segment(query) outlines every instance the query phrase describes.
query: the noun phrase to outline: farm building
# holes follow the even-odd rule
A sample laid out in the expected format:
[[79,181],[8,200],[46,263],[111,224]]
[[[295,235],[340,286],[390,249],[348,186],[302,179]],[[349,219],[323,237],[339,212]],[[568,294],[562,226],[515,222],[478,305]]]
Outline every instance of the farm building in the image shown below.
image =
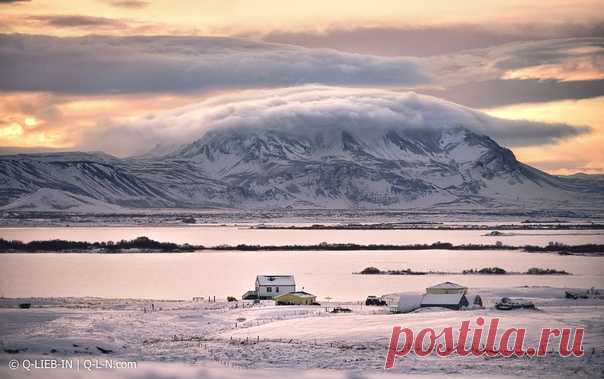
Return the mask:
[[432,294],[428,293],[424,295],[421,301],[421,307],[442,307],[451,309],[458,310],[469,305],[469,303],[467,299],[463,293],[459,292],[460,293],[440,294]]
[[294,292],[285,294],[275,297],[275,301],[276,301],[278,305],[310,305],[316,303],[316,296],[306,292],[302,291]]
[[442,307],[457,310],[464,308],[472,308],[477,307],[481,308],[483,305],[481,297],[478,295],[467,295],[461,292],[456,293],[444,294],[432,294],[428,293],[423,296],[421,302],[421,307]]
[[418,294],[401,294],[399,298],[398,303],[396,309],[392,312],[401,313],[407,313],[421,307],[422,295]]
[[246,292],[242,297],[244,299],[272,299],[283,294],[295,292],[295,281],[293,275],[257,275],[255,283],[255,290]]
[[421,307],[441,307],[456,310],[471,308],[483,308],[483,303],[480,295],[468,294],[468,288],[458,284],[450,282],[445,282],[426,288],[425,295],[411,294],[400,294],[398,301],[398,305],[394,311],[401,313],[407,313]]
[[467,287],[455,283],[449,282],[445,282],[426,288],[426,294],[434,294],[436,295],[441,294],[457,294],[459,293],[466,294],[468,289]]

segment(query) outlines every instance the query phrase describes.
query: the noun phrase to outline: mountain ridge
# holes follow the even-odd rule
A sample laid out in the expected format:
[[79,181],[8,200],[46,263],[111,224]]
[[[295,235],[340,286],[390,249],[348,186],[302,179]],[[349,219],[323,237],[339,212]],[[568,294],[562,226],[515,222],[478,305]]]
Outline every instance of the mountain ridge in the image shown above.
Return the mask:
[[553,176],[517,161],[512,151],[498,144],[490,138],[462,127],[414,129],[396,128],[374,128],[362,125],[350,127],[315,127],[298,130],[293,128],[265,127],[228,128],[209,131],[197,140],[159,158],[132,158],[122,159],[99,153],[60,153],[4,156],[0,157],[0,179],[4,184],[0,193],[0,204],[7,209],[17,209],[11,204],[44,188],[85,197],[116,206],[135,208],[166,208],[303,209],[321,208],[342,209],[408,209],[434,207],[494,207],[509,206],[534,208],[571,207],[587,201],[602,201],[602,191],[589,190],[590,180],[581,177],[576,180]]

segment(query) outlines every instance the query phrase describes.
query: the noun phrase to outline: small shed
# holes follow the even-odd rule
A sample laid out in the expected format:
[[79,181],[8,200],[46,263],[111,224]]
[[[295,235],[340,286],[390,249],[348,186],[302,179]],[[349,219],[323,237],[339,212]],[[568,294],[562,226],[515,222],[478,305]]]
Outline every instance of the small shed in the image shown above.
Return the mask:
[[275,300],[278,305],[311,305],[316,303],[316,296],[312,294],[302,291],[298,291],[296,292],[292,292],[275,297]]
[[468,289],[468,288],[464,286],[455,283],[449,282],[445,282],[426,288],[426,293],[429,294],[459,294],[457,293],[466,294]]
[[455,310],[459,310],[464,307],[468,307],[469,303],[464,293],[459,292],[457,293],[434,294],[428,293],[424,295],[421,301],[421,307],[442,307],[451,309]]
[[467,294],[465,295],[467,299],[469,304],[468,307],[471,309],[479,309],[484,307],[484,305],[482,299],[480,295],[471,294]]
[[256,291],[254,290],[249,290],[251,291],[246,291],[242,296],[242,300],[253,300],[258,299],[258,296]]

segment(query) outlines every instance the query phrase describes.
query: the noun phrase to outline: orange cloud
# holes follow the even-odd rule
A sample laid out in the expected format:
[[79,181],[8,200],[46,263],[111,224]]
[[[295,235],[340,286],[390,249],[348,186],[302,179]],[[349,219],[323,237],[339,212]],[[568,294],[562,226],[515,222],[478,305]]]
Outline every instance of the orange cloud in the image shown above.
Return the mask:
[[[419,2],[392,0],[381,0],[378,7],[373,1],[321,0],[310,0],[295,3],[276,0],[263,0],[250,2],[231,0],[181,0],[176,3],[170,0],[138,1],[109,1],[85,0],[57,2],[49,0],[37,0],[31,2],[2,6],[3,22],[5,29],[21,33],[29,33],[61,35],[81,35],[93,32],[90,27],[69,28],[59,25],[34,25],[17,21],[32,16],[79,16],[112,19],[150,26],[175,33],[217,35],[231,35],[254,31],[267,32],[275,30],[325,30],[335,25],[419,25],[451,23],[481,23],[485,24],[504,23],[529,23],[534,24],[535,20],[545,20],[549,23],[584,23],[601,19],[601,1],[595,0],[551,0],[545,4],[515,0],[492,0],[487,2],[478,0],[467,0],[462,3],[438,0],[426,0]],[[106,28],[102,32],[111,34],[130,33],[130,31],[113,31]]]
[[582,171],[589,173],[599,173],[604,172],[604,112],[604,96],[599,98],[571,101],[564,101],[535,104],[527,104],[484,110],[494,116],[515,119],[524,119],[547,122],[566,122],[581,125],[589,125],[592,129],[592,133],[575,137],[552,145],[515,148],[514,152],[519,160],[554,174],[570,174]]
[[78,149],[81,135],[86,129],[96,127],[99,122],[110,117],[114,120],[127,120],[153,112],[154,114],[161,113],[162,109],[172,109],[198,100],[209,94],[192,93],[182,94],[137,95],[89,96],[83,97],[68,95],[58,95],[47,93],[34,92],[30,93],[20,93],[4,94],[0,96],[0,146],[6,147],[70,148]]
[[564,59],[560,62],[555,64],[551,64],[537,65],[516,70],[509,71],[504,74],[503,79],[555,79],[561,81],[600,80],[598,79],[604,79],[604,48],[598,51],[594,51],[592,56],[579,57]]

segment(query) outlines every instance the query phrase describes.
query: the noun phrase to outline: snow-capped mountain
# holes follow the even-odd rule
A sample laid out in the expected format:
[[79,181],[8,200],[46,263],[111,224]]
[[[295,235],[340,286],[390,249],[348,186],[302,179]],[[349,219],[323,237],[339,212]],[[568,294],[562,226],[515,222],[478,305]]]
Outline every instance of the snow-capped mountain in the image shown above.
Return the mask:
[[333,208],[410,208],[450,204],[459,206],[464,204],[489,205],[523,202],[532,203],[546,201],[560,202],[573,201],[574,197],[558,179],[518,162],[511,151],[500,146],[489,137],[480,135],[462,127],[413,129],[395,128],[375,128],[370,126],[355,125],[347,127],[316,126],[299,130],[287,127],[226,129],[209,132],[199,140],[166,157],[171,160],[194,162],[207,177],[224,183],[236,192],[231,194],[235,203],[256,206],[328,207]]
[[[121,159],[99,154],[71,153],[21,155],[0,157],[1,203],[7,209],[20,209],[20,205],[37,203],[27,199],[43,196],[45,204],[62,204],[72,194],[89,203],[90,199],[105,203],[135,208],[158,207],[197,208],[221,207],[232,208],[372,208],[404,209],[430,207],[489,207],[493,206],[542,207],[577,204],[586,198],[588,183],[552,176],[517,161],[512,152],[489,138],[461,127],[416,129],[386,128],[356,125],[352,127],[315,126],[303,129],[271,127],[252,127],[221,129],[208,132],[203,137],[171,154],[158,159]],[[591,193],[592,198],[601,199],[601,193]]]
[[38,204],[27,197],[40,189],[53,190],[42,192],[45,204],[63,204],[69,194],[118,206],[134,208],[198,208],[265,209],[274,208],[389,209],[489,207],[508,207],[528,209],[571,208],[604,204],[604,193],[600,182],[587,176],[559,177],[550,175],[519,162],[511,151],[485,134],[493,134],[498,140],[515,141],[520,136],[545,135],[575,135],[585,130],[557,124],[546,125],[495,118],[478,111],[428,96],[390,91],[305,86],[269,91],[256,91],[202,101],[153,117],[144,118],[107,136],[108,141],[115,139],[133,142],[133,148],[141,144],[134,136],[153,148],[145,154],[127,159],[120,159],[101,153],[55,153],[0,156],[0,206],[21,210],[20,203]]

